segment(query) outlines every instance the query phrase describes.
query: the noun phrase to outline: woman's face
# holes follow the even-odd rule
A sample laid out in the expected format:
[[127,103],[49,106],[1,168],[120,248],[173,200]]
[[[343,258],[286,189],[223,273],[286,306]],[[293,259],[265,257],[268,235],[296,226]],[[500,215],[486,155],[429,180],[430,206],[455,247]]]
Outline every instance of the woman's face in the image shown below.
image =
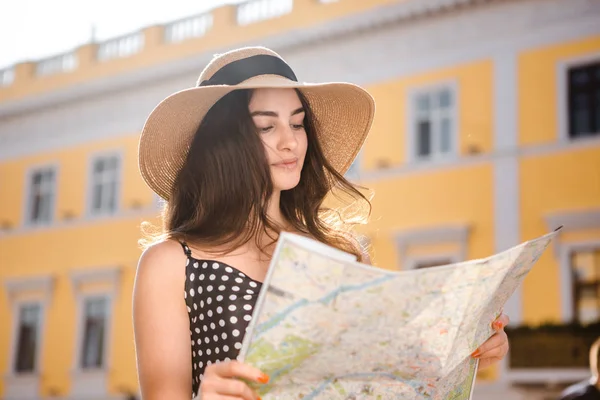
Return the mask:
[[291,89],[254,89],[249,105],[249,110],[265,148],[271,174],[274,189],[279,191],[293,189],[299,182],[301,173],[307,149],[307,136],[303,122],[305,114],[302,104],[295,90]]

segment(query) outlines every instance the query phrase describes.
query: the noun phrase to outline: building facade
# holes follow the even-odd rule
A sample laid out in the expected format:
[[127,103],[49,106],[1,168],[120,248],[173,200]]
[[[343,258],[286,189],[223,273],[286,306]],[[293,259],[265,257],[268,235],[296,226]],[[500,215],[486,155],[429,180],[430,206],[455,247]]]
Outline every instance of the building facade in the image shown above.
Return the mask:
[[[303,81],[348,81],[364,85],[374,96],[378,107],[372,132],[348,176],[374,192],[372,221],[360,231],[368,238],[375,264],[386,269],[410,269],[487,256],[564,225],[564,230],[504,308],[514,326],[598,321],[600,314],[600,2],[593,0],[337,0],[254,0],[162,25],[152,26],[106,42],[86,44],[68,53],[0,69],[0,398],[115,399],[138,393],[131,321],[131,293],[139,252],[140,222],[158,223],[160,201],[144,185],[137,170],[137,140],[145,119],[154,106],[169,93],[191,86],[213,54],[242,45],[265,45],[281,53]],[[533,365],[522,369],[507,362],[481,375],[477,391],[502,394],[519,385],[570,382],[587,377],[587,369]]]

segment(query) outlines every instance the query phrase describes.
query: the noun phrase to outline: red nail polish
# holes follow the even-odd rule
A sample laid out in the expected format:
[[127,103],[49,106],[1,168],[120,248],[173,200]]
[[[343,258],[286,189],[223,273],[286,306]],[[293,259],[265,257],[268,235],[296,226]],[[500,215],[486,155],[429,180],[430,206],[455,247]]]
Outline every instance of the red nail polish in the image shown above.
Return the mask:
[[257,381],[264,384],[268,383],[269,379],[270,379],[268,375],[264,374],[262,374],[258,377]]
[[481,355],[479,350],[475,350],[477,351],[475,351],[470,355],[474,358],[478,358]]

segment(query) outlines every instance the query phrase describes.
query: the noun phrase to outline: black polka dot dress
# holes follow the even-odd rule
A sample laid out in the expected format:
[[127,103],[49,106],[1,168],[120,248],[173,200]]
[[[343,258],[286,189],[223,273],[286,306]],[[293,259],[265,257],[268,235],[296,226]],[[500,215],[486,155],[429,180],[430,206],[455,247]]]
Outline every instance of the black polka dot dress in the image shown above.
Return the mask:
[[211,260],[194,259],[187,244],[181,243],[187,257],[185,291],[184,295],[189,317],[192,355],[192,398],[197,396],[204,371],[208,365],[222,361],[236,360],[241,348],[244,335],[251,319],[253,310],[261,287],[261,283],[250,278],[240,271],[226,264]]

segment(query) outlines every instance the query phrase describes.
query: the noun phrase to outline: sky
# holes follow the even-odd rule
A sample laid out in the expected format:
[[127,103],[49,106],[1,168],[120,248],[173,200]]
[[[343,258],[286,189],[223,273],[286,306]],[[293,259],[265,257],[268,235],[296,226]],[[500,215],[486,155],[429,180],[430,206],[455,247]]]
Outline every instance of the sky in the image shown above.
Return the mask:
[[80,45],[89,41],[92,36],[92,26],[95,26],[95,34],[97,41],[127,33],[152,24],[161,23],[200,13],[227,3],[236,3],[240,0],[169,0],[163,1],[129,0],[20,0],[10,3],[10,7],[2,7],[0,14],[0,69],[22,61],[35,60],[71,50]]

